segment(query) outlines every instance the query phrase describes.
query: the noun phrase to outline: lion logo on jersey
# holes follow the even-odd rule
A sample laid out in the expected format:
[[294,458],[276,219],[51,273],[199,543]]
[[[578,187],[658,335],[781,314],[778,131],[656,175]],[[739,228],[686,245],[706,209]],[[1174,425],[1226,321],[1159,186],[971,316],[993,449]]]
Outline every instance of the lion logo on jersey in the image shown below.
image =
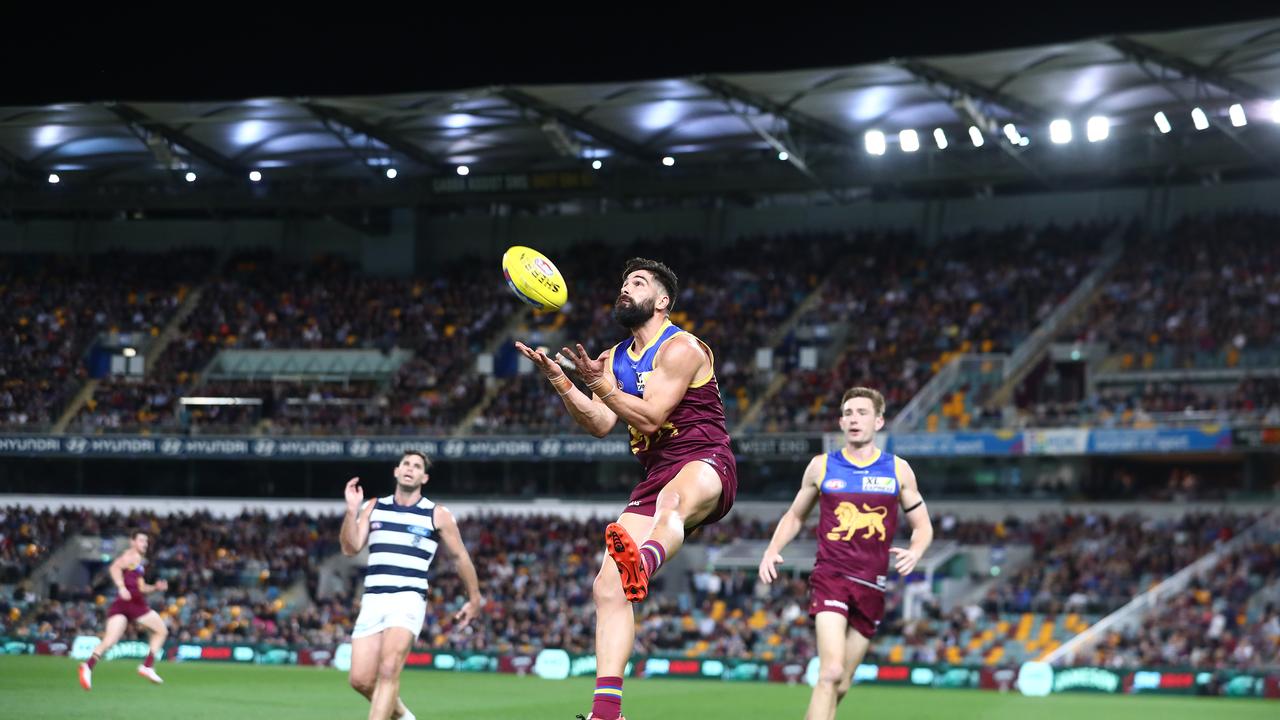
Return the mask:
[[883,507],[871,508],[865,502],[860,511],[854,503],[845,501],[839,504],[835,510],[835,514],[840,524],[827,534],[827,539],[835,541],[847,541],[853,538],[855,531],[866,528],[866,534],[862,535],[862,539],[869,539],[878,532],[880,541],[884,541],[886,537],[886,531],[884,521],[887,515],[887,508]]
[[646,435],[628,424],[631,450],[634,454],[648,451],[668,438],[679,436],[679,429],[673,424],[667,421],[654,435]]

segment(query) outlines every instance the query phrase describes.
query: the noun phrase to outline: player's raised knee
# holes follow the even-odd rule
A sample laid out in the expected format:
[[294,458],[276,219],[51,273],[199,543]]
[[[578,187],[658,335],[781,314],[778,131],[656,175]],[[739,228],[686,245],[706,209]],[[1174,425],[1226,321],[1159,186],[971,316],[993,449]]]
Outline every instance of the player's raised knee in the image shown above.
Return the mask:
[[681,497],[679,493],[667,490],[658,496],[655,509],[655,520],[657,525],[666,525],[677,531],[683,529],[685,512],[682,512],[680,507]]
[[673,490],[668,489],[660,493],[656,502],[656,513],[667,512],[675,512],[679,510],[680,494]]
[[597,574],[593,584],[593,598],[597,606],[606,605],[626,605],[626,600],[621,586],[616,575],[607,575],[603,571]]

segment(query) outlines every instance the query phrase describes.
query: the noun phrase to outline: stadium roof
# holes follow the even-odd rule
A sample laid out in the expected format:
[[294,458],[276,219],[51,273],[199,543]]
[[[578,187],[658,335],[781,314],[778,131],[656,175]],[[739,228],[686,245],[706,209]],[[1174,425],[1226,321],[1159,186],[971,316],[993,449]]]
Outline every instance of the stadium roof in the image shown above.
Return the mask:
[[[874,186],[913,187],[1004,185],[1052,186],[1165,177],[1181,172],[1280,172],[1275,155],[1280,139],[1280,18],[1155,34],[1139,34],[969,55],[894,59],[872,64],[784,72],[696,76],[621,83],[495,87],[363,97],[256,98],[230,102],[105,102],[0,108],[0,204],[31,209],[64,207],[68,200],[95,206],[207,203],[213,189],[224,202],[416,203],[478,195],[685,192],[821,192],[843,200]],[[1049,124],[1057,118],[1071,123],[1071,143],[1051,144]],[[1196,130],[1192,109],[1201,107],[1209,129]],[[1169,122],[1167,135],[1154,119],[1158,112]],[[1106,140],[1088,141],[1105,126]]]

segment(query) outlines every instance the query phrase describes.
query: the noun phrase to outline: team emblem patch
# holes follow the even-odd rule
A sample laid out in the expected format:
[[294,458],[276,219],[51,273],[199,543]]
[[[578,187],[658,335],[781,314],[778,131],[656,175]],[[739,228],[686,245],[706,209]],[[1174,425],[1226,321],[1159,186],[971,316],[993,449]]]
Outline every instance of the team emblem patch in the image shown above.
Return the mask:
[[888,513],[888,508],[878,506],[874,508],[863,502],[861,511],[853,502],[841,502],[834,511],[838,525],[826,534],[826,539],[834,541],[848,541],[854,538],[855,532],[865,529],[865,534],[857,536],[864,540],[870,539],[878,532],[880,542],[886,541],[887,534],[884,523]]

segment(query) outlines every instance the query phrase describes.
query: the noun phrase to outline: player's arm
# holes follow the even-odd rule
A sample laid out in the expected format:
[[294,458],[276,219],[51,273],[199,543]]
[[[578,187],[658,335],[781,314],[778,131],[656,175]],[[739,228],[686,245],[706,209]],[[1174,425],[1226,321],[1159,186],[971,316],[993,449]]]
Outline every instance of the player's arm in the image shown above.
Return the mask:
[[459,621],[459,628],[464,627],[483,609],[484,601],[480,591],[477,572],[463,541],[455,519],[451,512],[443,506],[437,506],[434,512],[435,525],[440,534],[441,540],[453,559],[458,574],[467,590],[468,600],[455,615],[455,620]]
[[933,540],[933,530],[931,520],[918,486],[916,477],[910,465],[903,459],[895,458],[896,467],[900,490],[900,503],[912,530],[909,547],[905,549],[894,547],[889,550],[896,558],[895,568],[900,575],[905,576],[910,574]]
[[363,490],[359,485],[359,477],[350,479],[345,488],[346,511],[340,531],[340,540],[341,552],[346,556],[353,556],[362,551],[367,543],[370,530],[369,519],[376,504],[376,499],[370,499],[362,508]]
[[132,595],[125,585],[123,575],[126,566],[131,566],[136,565],[138,559],[135,552],[131,549],[120,554],[109,566],[108,571],[117,589],[118,595],[122,600],[128,601],[132,599]]
[[[557,392],[574,421],[595,437],[605,437],[617,423],[618,416],[595,395],[588,396],[579,390],[567,376],[562,368],[542,350],[534,350],[520,342],[516,342],[516,348],[541,371]],[[611,371],[608,375],[608,380],[612,382]]]
[[168,583],[164,580],[159,580],[155,583],[148,583],[141,577],[138,578],[138,588],[143,593],[151,593],[157,591],[164,591],[168,589]]
[[607,352],[592,362],[582,346],[578,345],[576,354],[566,348],[561,351],[576,364],[579,373],[588,386],[616,416],[642,433],[648,435],[655,433],[660,429],[676,406],[681,401],[707,356],[695,338],[684,334],[676,340],[663,344],[655,361],[655,368],[647,378],[643,397],[637,397],[617,389],[616,384],[606,377],[604,365]]
[[803,474],[802,485],[789,508],[781,517],[770,542],[763,555],[759,568],[759,578],[767,584],[777,578],[777,565],[784,561],[779,552],[793,540],[803,527],[805,521],[819,498],[819,485],[825,464],[825,455],[818,455],[811,460]]
[[147,593],[158,591],[164,591],[168,589],[167,581],[163,580],[160,580],[153,584],[144,581],[140,579],[138,583],[139,588],[142,592]]

